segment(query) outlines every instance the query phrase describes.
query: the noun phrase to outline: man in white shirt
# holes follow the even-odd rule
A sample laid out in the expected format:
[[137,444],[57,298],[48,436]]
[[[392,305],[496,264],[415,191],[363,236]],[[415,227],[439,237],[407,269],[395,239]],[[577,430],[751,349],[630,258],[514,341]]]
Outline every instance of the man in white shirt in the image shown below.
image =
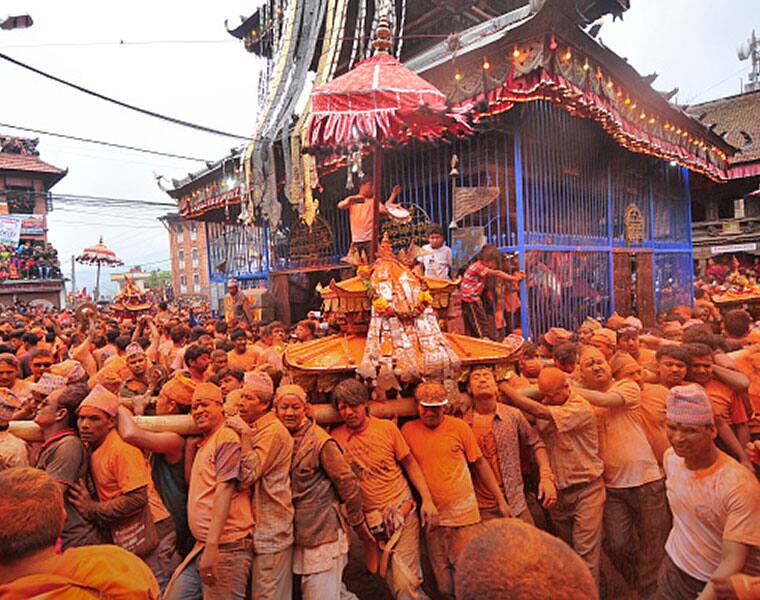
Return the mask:
[[429,243],[423,246],[423,250],[428,251],[425,255],[418,257],[418,261],[424,268],[424,276],[437,279],[449,279],[452,265],[452,253],[450,248],[445,245],[444,233],[442,227],[437,224],[432,224],[429,229],[428,238]]
[[740,572],[752,575],[760,574],[760,485],[751,471],[717,448],[714,441],[717,434],[710,400],[702,387],[696,384],[672,387],[667,398],[667,434],[672,447],[665,451],[662,464],[666,473],[667,496],[673,515],[673,526],[665,545],[666,556],[659,573],[657,600],[712,599],[717,597],[713,581],[722,582]]
[[[337,204],[338,208],[349,210],[349,215],[352,244],[361,255],[363,251],[368,258],[371,253],[371,247],[374,222],[373,217],[373,204],[376,200],[372,176],[367,176],[361,180],[358,194],[348,196]],[[386,203],[380,202],[378,206],[379,214],[386,214],[388,206],[393,207],[395,200],[401,192],[400,186],[396,185]]]

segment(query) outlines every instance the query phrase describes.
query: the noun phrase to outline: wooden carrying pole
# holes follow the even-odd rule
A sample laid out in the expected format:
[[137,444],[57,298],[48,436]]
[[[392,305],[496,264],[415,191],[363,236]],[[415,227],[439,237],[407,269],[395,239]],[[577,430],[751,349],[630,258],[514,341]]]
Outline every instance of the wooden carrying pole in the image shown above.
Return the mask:
[[[199,433],[190,415],[170,415],[168,416],[145,416],[135,417],[136,423],[144,430],[154,432],[171,432],[183,435],[198,435]],[[370,414],[379,418],[409,417],[417,414],[414,398],[404,398],[399,400],[391,400],[383,402],[370,402]],[[14,421],[10,423],[9,431],[18,437],[30,442],[42,441],[43,437],[40,428],[32,421],[27,420],[23,421]],[[310,404],[312,414],[320,425],[330,425],[343,422],[339,414],[330,404]]]

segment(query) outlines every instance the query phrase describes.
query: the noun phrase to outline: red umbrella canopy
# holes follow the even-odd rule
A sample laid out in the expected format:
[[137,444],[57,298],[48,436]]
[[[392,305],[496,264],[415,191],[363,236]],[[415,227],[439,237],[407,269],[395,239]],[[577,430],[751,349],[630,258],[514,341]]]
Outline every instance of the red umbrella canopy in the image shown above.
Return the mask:
[[80,256],[76,257],[76,261],[83,264],[98,265],[119,266],[125,264],[117,256],[114,251],[108,248],[103,242],[102,236],[98,244],[85,248]]
[[309,143],[313,146],[339,146],[358,142],[367,137],[382,143],[389,140],[401,142],[413,137],[422,138],[438,137],[447,130],[458,135],[471,132],[464,116],[464,109],[454,112],[447,107],[444,93],[414,73],[389,54],[379,53],[357,64],[355,68],[311,92],[312,114],[309,130]]

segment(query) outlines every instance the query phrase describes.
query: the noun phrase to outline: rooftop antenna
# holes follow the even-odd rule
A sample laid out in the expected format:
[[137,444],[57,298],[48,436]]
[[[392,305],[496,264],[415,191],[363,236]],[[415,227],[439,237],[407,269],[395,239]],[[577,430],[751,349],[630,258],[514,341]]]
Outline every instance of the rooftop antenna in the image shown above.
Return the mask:
[[760,90],[760,40],[756,36],[755,30],[753,30],[750,38],[738,46],[737,51],[737,55],[740,61],[751,59],[752,65],[752,70],[748,77],[748,83],[743,86],[743,92],[746,93]]

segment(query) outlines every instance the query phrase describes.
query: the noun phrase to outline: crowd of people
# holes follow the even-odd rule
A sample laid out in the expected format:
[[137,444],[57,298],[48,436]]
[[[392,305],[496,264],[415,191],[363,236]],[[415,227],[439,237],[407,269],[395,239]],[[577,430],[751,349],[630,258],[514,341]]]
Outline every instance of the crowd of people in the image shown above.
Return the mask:
[[[365,382],[349,376],[319,396],[295,383],[282,358],[286,344],[312,340],[325,331],[318,319],[301,320],[290,332],[282,323],[254,324],[245,298],[231,281],[224,320],[162,304],[140,319],[116,318],[106,308],[86,322],[77,322],[72,311],[5,311],[0,322],[0,599],[94,597],[191,599],[196,598],[347,599],[356,597],[342,578],[351,553],[359,551],[369,577],[382,581],[392,598],[649,598],[659,599],[760,598],[760,488],[757,478],[760,458],[760,333],[745,310],[721,313],[705,297],[662,315],[655,328],[646,330],[636,317],[588,318],[576,332],[554,327],[533,342],[522,340],[514,373],[477,365],[463,373],[458,392],[436,381],[424,381],[401,393],[414,399],[416,414],[389,420],[370,415],[371,394]],[[22,435],[9,432],[9,422],[33,420],[42,436]],[[342,421],[332,427],[316,422],[334,409]],[[161,428],[147,426],[140,415],[165,416]],[[467,325],[478,328],[482,317],[473,310]],[[486,256],[479,276],[486,277],[491,269]]]
[[22,240],[18,245],[0,244],[0,281],[6,280],[39,279],[51,279],[62,278],[57,250],[49,243]]

